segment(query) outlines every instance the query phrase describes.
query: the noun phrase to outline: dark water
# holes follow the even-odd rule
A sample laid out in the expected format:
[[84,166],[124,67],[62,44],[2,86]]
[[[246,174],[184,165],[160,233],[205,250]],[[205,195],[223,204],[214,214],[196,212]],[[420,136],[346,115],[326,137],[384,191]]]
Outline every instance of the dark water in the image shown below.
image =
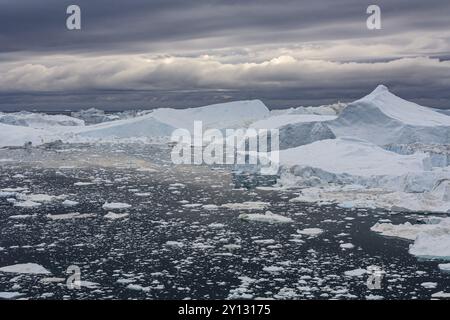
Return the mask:
[[[79,202],[78,206],[68,208],[61,206],[62,198],[35,208],[18,208],[0,197],[0,249],[0,267],[21,263],[37,263],[52,272],[50,276],[0,273],[0,292],[21,292],[24,298],[77,299],[192,299],[245,298],[306,299],[356,298],[364,299],[368,296],[381,296],[386,299],[429,299],[433,293],[450,290],[449,275],[438,271],[438,261],[419,261],[408,253],[409,241],[381,237],[368,229],[381,219],[389,219],[393,223],[416,222],[420,215],[391,214],[381,210],[343,209],[333,205],[323,206],[288,201],[299,191],[261,190],[254,187],[260,184],[271,184],[260,177],[236,176],[227,168],[191,167],[173,167],[167,159],[167,149],[156,146],[105,146],[94,148],[80,145],[67,147],[61,151],[0,151],[0,159],[21,159],[21,162],[0,162],[0,188],[27,187],[32,194],[66,195],[67,199]],[[215,210],[208,210],[194,204],[210,204],[241,203],[245,201],[261,201],[271,203],[267,210],[292,218],[294,223],[278,224],[245,221],[238,218],[240,213],[262,213],[266,210],[243,211],[219,207]],[[347,278],[345,271],[372,266],[379,266],[385,273],[381,281],[381,289],[371,290],[367,287],[367,275]],[[98,283],[96,288],[68,289],[65,281],[67,268],[72,264],[81,268],[81,280]],[[110,221],[103,216],[109,211],[101,208],[105,202],[124,202],[132,205],[127,218]],[[94,217],[80,219],[50,220],[47,214],[92,213]],[[320,228],[325,232],[315,237],[299,236],[297,229]],[[429,290],[420,285],[425,282],[436,282],[438,287]],[[144,164],[150,162],[155,172],[139,170]],[[46,283],[41,280],[47,277],[63,278],[58,282]],[[343,250],[340,243],[352,243],[356,248]],[[10,216],[31,214],[35,217],[14,219]],[[92,185],[74,186],[79,182],[95,181]]]

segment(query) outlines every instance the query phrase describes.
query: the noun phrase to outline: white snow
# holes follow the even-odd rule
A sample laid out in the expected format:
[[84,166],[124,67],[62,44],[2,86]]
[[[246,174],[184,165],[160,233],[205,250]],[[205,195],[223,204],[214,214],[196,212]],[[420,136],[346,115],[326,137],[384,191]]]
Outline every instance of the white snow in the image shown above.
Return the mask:
[[271,213],[273,212],[268,211],[264,214],[241,214],[239,215],[239,219],[250,221],[254,221],[272,223],[292,223],[293,221],[291,218],[276,214]]
[[2,267],[0,268],[0,272],[9,273],[30,274],[50,274],[51,272],[46,269],[42,266],[38,264],[32,263],[26,263],[24,264],[19,264]]

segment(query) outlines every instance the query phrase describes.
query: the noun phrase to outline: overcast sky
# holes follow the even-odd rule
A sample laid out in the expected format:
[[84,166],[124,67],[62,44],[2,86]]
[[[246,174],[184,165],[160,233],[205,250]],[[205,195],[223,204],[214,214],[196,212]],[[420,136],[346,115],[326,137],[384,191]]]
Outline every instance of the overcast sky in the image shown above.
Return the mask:
[[[261,99],[271,108],[330,103],[338,101],[351,101],[367,94],[379,84],[384,84],[401,97],[429,106],[450,109],[450,0],[387,0],[383,1],[347,0],[286,1],[246,0],[133,0],[123,1],[99,0],[0,0],[0,110],[35,109],[43,110],[84,108],[94,106],[106,109],[200,106],[211,103],[240,99]],[[74,3],[81,7],[82,30],[69,32],[66,27],[66,7]],[[366,26],[366,9],[371,3],[381,6],[382,30],[368,30]]]

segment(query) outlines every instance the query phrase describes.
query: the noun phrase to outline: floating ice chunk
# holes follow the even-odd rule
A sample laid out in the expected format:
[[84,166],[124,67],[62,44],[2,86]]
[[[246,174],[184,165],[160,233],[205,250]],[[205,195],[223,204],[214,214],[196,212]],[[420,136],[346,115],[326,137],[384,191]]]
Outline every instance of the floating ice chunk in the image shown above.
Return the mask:
[[9,219],[24,219],[33,218],[37,216],[35,215],[12,215],[14,216],[9,216]]
[[167,246],[172,247],[178,247],[180,248],[184,246],[185,245],[181,242],[175,241],[168,241],[164,244]]
[[418,257],[432,259],[436,258],[445,259],[450,259],[450,218],[431,217],[423,220],[426,223],[420,224],[412,224],[408,222],[400,225],[395,225],[388,223],[378,223],[373,226],[371,230],[386,236],[398,237],[410,240],[414,240],[414,244],[411,245],[409,249],[409,253]]
[[438,266],[441,271],[446,272],[450,272],[450,263],[445,263],[447,264],[439,264]]
[[135,169],[139,172],[157,172],[159,171],[153,168],[147,167],[142,167],[137,169]]
[[267,207],[271,204],[267,202],[253,201],[247,201],[249,202],[237,203],[229,203],[221,205],[221,207],[222,207],[234,210],[263,210],[267,208]]
[[79,202],[68,200],[66,200],[62,202],[62,205],[65,207],[73,207],[78,205],[79,203]]
[[371,231],[377,232],[384,236],[400,238],[410,240],[415,240],[418,234],[427,229],[431,229],[436,227],[432,225],[420,224],[412,224],[409,222],[403,223],[405,224],[396,225],[389,223],[378,223],[371,227]]
[[18,187],[14,188],[5,188],[1,189],[1,192],[12,193],[16,193],[26,191],[28,190],[28,188],[22,187]]
[[51,272],[46,269],[42,266],[38,264],[32,263],[26,263],[24,264],[19,264],[7,266],[0,268],[0,272],[10,273],[29,274],[50,274]]
[[118,214],[111,212],[110,212],[104,216],[104,218],[112,220],[121,219],[129,216],[129,214],[128,213]]
[[23,296],[24,294],[25,293],[15,292],[0,292],[0,299],[15,299]]
[[263,271],[271,273],[279,273],[285,270],[283,269],[285,268],[278,266],[268,266],[263,268]]
[[209,228],[218,229],[224,228],[225,226],[225,224],[219,223],[212,223],[208,225]]
[[38,207],[42,205],[41,203],[36,202],[29,200],[25,200],[27,201],[23,201],[15,202],[14,205],[15,207],[30,208]]
[[168,185],[170,186],[168,187],[183,188],[185,187],[185,184],[179,183],[173,183]]
[[367,272],[367,271],[368,270],[359,268],[360,269],[356,269],[347,271],[344,272],[344,275],[351,277],[360,277],[368,273]]
[[272,212],[268,211],[264,214],[240,214],[239,217],[240,219],[250,221],[255,221],[271,223],[292,223],[293,221],[291,218],[272,213]]
[[193,208],[200,207],[203,205],[199,203],[189,203],[187,204],[183,204],[182,207],[189,208]]
[[95,184],[92,182],[78,182],[74,183],[74,186],[89,186]]
[[345,249],[353,249],[356,247],[351,243],[343,243],[345,244],[340,244],[340,248]]
[[139,197],[148,197],[152,195],[150,192],[138,192],[136,193],[133,194]]
[[450,298],[450,293],[447,293],[443,291],[442,291],[432,294],[432,298],[446,298],[446,299]]
[[[93,282],[89,281],[80,281],[79,284],[80,287],[85,287],[89,289],[96,289],[100,287],[100,284],[98,283]],[[76,282],[75,283],[76,285]]]
[[368,300],[383,300],[384,298],[383,296],[377,295],[373,295],[371,294],[365,297],[367,301]]
[[17,193],[15,192],[7,192],[1,191],[0,194],[0,198],[2,198],[15,197]]
[[18,196],[18,199],[21,200],[27,200],[35,202],[45,203],[46,202],[51,202],[53,201],[58,197],[45,194],[29,194],[27,195],[22,195]]
[[107,202],[101,207],[105,210],[115,210],[127,209],[133,207],[129,204],[125,203],[115,203],[117,202],[109,203]]
[[437,287],[437,283],[433,282],[425,282],[421,283],[421,286],[427,289],[435,289]]
[[208,205],[203,205],[202,208],[206,210],[217,210],[218,208],[218,206],[213,204],[206,204]]
[[126,286],[126,290],[127,289],[135,291],[141,291],[146,292],[150,291],[150,287],[144,287],[140,285],[136,284],[129,284]]
[[323,229],[317,228],[306,228],[302,230],[297,230],[297,233],[304,235],[313,236],[317,236],[323,233],[324,231]]
[[338,207],[345,208],[349,209],[354,207],[356,205],[351,201],[346,201],[341,203],[340,204],[339,202]]
[[58,283],[65,282],[66,280],[65,278],[53,277],[47,277],[42,279],[39,281],[43,284]]
[[77,212],[74,213],[62,214],[53,215],[49,214],[46,217],[52,220],[58,220],[75,219],[79,219],[96,217],[96,214],[81,214]]
[[434,230],[426,231],[419,234],[416,239],[413,245],[411,245],[409,249],[409,253],[413,255],[421,258],[434,259],[441,259],[450,260],[450,229],[445,229],[437,228]]

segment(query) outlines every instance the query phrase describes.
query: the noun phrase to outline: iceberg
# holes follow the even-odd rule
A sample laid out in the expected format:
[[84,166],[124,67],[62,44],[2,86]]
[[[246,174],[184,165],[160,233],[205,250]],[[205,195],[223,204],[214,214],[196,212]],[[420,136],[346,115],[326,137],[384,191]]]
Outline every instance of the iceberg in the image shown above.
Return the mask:
[[330,123],[330,127],[337,137],[346,136],[352,136],[372,142],[378,145],[394,144],[423,143],[448,144],[450,140],[450,117],[431,108],[426,107],[407,101],[396,96],[389,91],[387,87],[380,85],[370,94],[348,105],[342,112],[337,119]]
[[389,223],[378,223],[373,226],[371,230],[385,236],[403,238],[401,239],[412,240],[415,242],[409,247],[409,253],[417,257],[424,259],[437,259],[450,260],[450,218],[431,217],[423,220],[424,223],[418,224],[412,224],[408,222],[403,224],[397,225]]
[[85,126],[85,121],[72,117],[64,115],[50,115],[43,113],[36,113],[21,111],[22,112],[10,113],[0,113],[0,123],[12,125],[43,129],[55,126]]

